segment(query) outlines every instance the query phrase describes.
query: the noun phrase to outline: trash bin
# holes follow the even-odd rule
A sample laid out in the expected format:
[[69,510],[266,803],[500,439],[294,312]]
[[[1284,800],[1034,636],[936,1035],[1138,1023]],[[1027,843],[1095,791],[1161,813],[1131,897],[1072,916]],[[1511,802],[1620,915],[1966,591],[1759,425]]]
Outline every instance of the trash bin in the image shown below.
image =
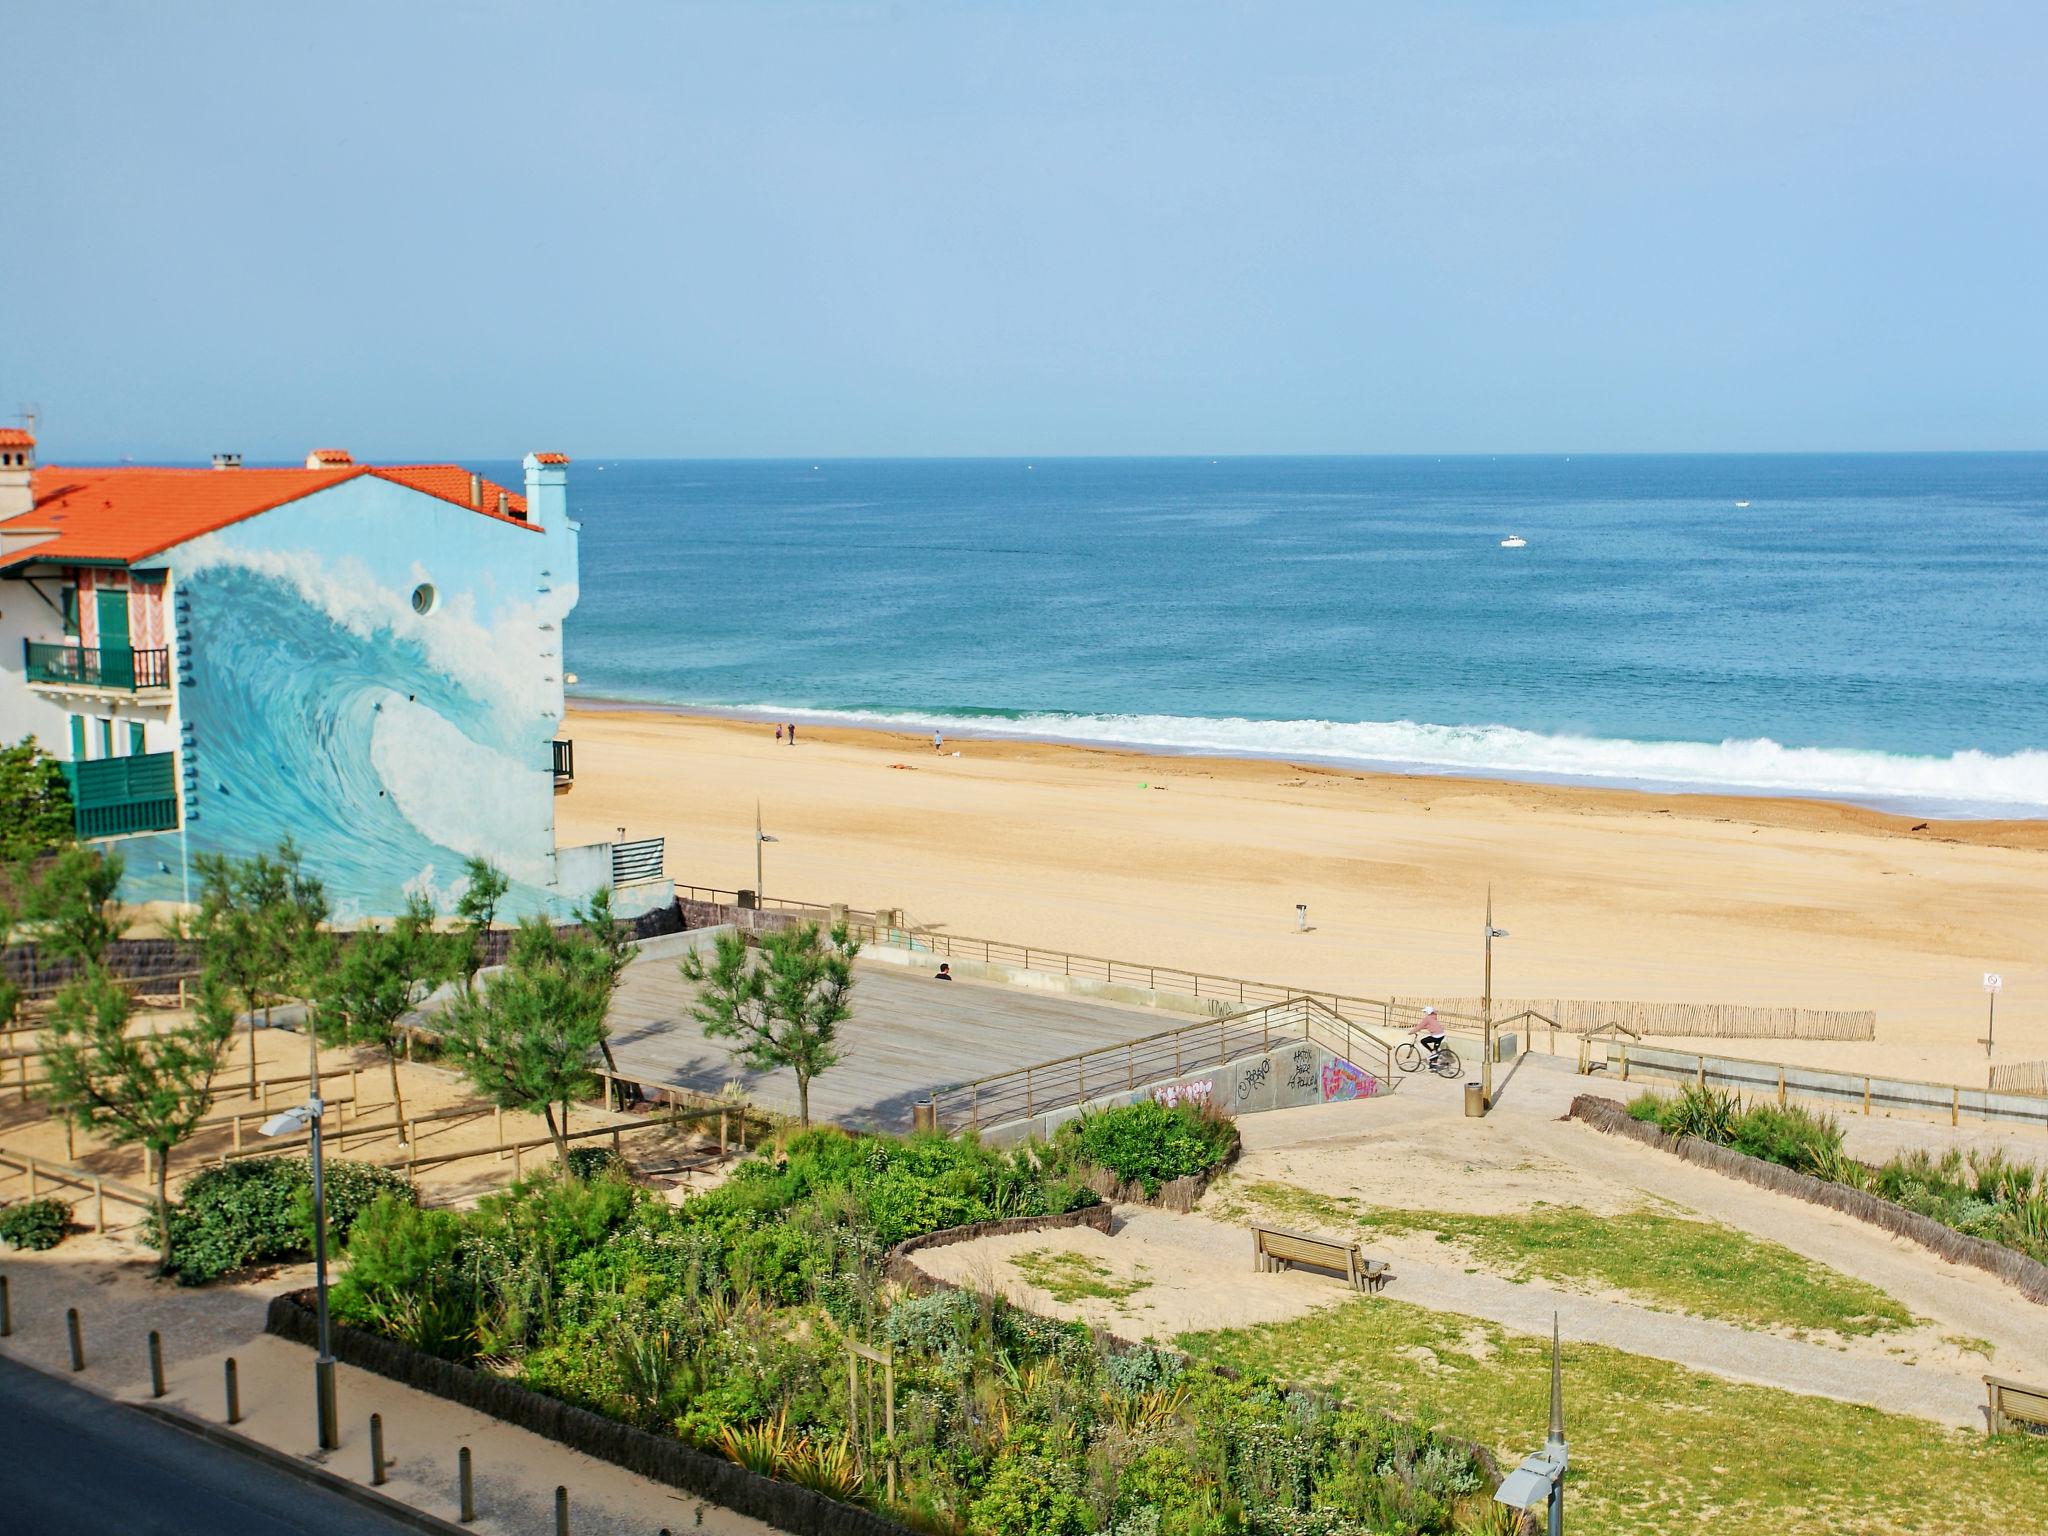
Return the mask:
[[1482,1084],[1476,1081],[1467,1081],[1464,1086],[1464,1112],[1467,1117],[1482,1117],[1486,1111]]

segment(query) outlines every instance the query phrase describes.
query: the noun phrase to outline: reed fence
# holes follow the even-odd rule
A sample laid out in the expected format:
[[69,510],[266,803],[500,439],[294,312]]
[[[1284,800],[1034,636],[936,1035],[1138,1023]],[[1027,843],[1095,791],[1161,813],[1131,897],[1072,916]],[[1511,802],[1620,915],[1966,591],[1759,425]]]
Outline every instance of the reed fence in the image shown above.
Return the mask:
[[1989,1069],[1988,1091],[2037,1096],[2048,1096],[2048,1061],[2037,1060],[1993,1066]]
[[[1555,1020],[1560,1032],[1582,1034],[1618,1026],[1637,1034],[1705,1038],[1739,1038],[1847,1041],[1868,1041],[1876,1038],[1876,1013],[1871,1010],[1836,1010],[1731,1004],[1613,1000],[1496,998],[1493,1003],[1495,1018],[1527,1010]],[[1427,999],[1443,1011],[1477,1016],[1483,1004],[1480,998]]]

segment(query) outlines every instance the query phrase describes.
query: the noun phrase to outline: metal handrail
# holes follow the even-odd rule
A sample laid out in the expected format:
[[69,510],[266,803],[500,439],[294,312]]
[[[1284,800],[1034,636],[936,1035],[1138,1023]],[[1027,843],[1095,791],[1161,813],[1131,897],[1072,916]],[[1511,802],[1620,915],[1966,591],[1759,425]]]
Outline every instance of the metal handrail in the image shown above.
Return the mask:
[[1311,997],[1298,996],[1224,1017],[1180,1026],[1113,1045],[1074,1053],[936,1090],[930,1095],[936,1127],[949,1130],[995,1124],[1033,1114],[1042,1108],[1062,1106],[1216,1065],[1298,1039],[1312,1040],[1354,1062],[1363,1054],[1382,1069],[1383,1079],[1392,1079],[1392,1043]]

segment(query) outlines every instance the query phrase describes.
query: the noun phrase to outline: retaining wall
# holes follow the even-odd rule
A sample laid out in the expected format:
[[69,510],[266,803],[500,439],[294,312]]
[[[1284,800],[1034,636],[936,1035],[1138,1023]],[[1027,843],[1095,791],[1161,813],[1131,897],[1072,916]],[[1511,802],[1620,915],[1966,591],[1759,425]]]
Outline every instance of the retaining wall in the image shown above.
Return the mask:
[[1377,1074],[1352,1063],[1313,1041],[1303,1040],[1130,1089],[1054,1107],[981,1129],[982,1141],[1001,1147],[1033,1139],[1047,1139],[1062,1125],[1084,1114],[1122,1106],[1148,1098],[1168,1103],[1210,1103],[1233,1116],[1373,1096],[1388,1090]]
[[942,959],[959,979],[986,981],[1052,994],[1091,998],[1131,1006],[1204,1018],[1225,1017],[1243,1011],[1245,1004],[1220,998],[1202,998],[1136,986],[998,964],[936,956],[931,951],[894,946],[875,945],[862,949],[861,959],[933,972]]
[[2048,1127],[2048,1098],[1900,1079],[1752,1061],[1629,1043],[1624,1050],[1610,1053],[1610,1067],[1625,1053],[1628,1078],[1646,1074],[1672,1080],[1698,1081],[1703,1073],[1706,1083],[1760,1095],[1775,1095],[1782,1075],[1785,1091],[1861,1109],[1867,1102],[1872,1109],[1903,1110],[1929,1114],[1967,1115],[1984,1120],[2026,1123]]

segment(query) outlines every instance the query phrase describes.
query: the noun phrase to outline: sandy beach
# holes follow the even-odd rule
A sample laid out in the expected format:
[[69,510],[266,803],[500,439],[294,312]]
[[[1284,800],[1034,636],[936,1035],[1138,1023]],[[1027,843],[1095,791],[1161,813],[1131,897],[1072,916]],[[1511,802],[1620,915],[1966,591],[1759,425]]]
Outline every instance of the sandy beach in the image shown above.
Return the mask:
[[[2040,938],[2048,911],[2048,822],[1928,822],[1831,802],[1681,795],[1386,774],[1275,761],[1169,756],[1001,739],[949,738],[941,755],[926,736],[804,725],[792,749],[765,723],[648,710],[578,706],[563,731],[576,742],[576,785],[556,802],[560,842],[663,835],[676,881],[730,889],[754,885],[754,802],[775,842],[764,850],[767,895],[905,909],[910,921],[947,931],[1364,994],[1469,996],[1479,992],[1481,915],[1489,883],[1505,939],[1495,944],[1496,995],[1745,1003],[1877,1010],[1875,1043],[1718,1041],[1731,1054],[1983,1083],[1986,971],[2001,972],[1995,1061],[2048,1057],[2048,962]],[[1308,903],[1310,932],[1295,932],[1295,902]]]

